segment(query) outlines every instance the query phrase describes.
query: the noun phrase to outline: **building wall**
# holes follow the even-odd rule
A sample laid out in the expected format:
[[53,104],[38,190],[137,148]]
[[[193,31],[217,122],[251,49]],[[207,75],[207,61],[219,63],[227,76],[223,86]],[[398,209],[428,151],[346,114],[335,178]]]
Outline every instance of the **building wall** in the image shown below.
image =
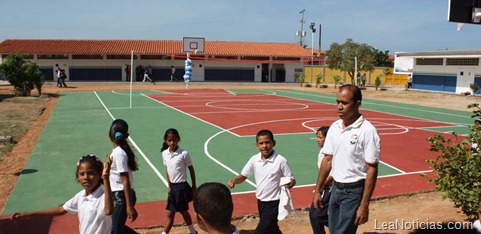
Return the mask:
[[[443,65],[416,65],[416,58],[414,58],[413,75],[413,88],[416,89],[456,93],[471,92],[470,85],[472,83],[477,83],[481,88],[481,65],[475,66],[466,66],[446,65],[446,58],[442,58],[444,59]],[[461,55],[455,57],[464,58]],[[476,93],[480,93],[479,89]]]
[[[316,84],[316,78],[318,74],[325,74],[324,80],[320,83],[334,83],[334,76],[336,75],[340,76],[340,83],[351,83],[351,78],[348,73],[340,70],[334,70],[327,67],[329,66],[324,67],[320,66],[316,66],[312,67],[312,80],[311,77],[311,66],[304,66],[305,78],[305,82]],[[377,76],[380,76],[381,84],[392,85],[400,85],[407,84],[407,75],[403,74],[393,74],[393,68],[389,68],[391,73],[390,75],[384,76],[384,67],[377,67],[374,71],[370,72],[360,72],[362,76],[362,74],[366,73],[366,85],[373,85]]]
[[[265,63],[269,64],[271,75],[270,80],[277,82],[295,82],[296,69],[302,68],[303,64],[299,63],[285,63],[274,61],[247,62],[227,60],[197,60],[193,59],[192,71],[192,81],[243,81],[262,82],[262,64]],[[40,59],[35,55],[33,60],[39,65],[40,69],[47,80],[56,80],[55,73],[55,65],[57,64],[63,69],[65,69],[68,77],[66,81],[126,81],[127,75],[124,70],[126,66],[130,64],[130,59],[107,59],[105,54],[102,59],[73,59],[71,54],[67,59]],[[143,59],[141,55],[139,59],[134,59],[133,72],[134,79],[136,77],[135,68],[139,65],[145,66],[150,65],[153,69],[153,78],[157,81],[166,81],[170,80],[170,73],[172,65],[176,67],[176,78],[182,80],[184,75],[185,59]]]

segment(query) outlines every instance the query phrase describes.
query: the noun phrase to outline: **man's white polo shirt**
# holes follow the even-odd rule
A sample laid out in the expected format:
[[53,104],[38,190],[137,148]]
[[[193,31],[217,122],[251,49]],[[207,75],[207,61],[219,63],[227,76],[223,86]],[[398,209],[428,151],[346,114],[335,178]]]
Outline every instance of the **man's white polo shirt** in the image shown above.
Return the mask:
[[326,138],[325,144],[321,151],[324,155],[333,155],[332,164],[331,175],[336,182],[345,183],[352,183],[366,178],[367,174],[367,168],[366,163],[378,163],[380,155],[380,138],[374,126],[361,115],[353,124],[343,129],[343,120],[338,120],[333,123],[330,128]]
[[63,205],[64,210],[71,214],[78,213],[79,220],[80,234],[107,234],[111,232],[112,222],[111,216],[105,215],[104,206],[105,208],[105,200],[104,191],[102,185],[101,185],[91,194],[86,197],[85,190],[81,191]]
[[289,177],[294,180],[294,176],[285,158],[274,151],[272,155],[268,159],[264,161],[262,159],[261,153],[252,156],[243,169],[241,175],[248,177],[254,173],[256,184],[256,195],[257,199],[265,202],[279,200],[280,198],[281,189],[279,185],[281,177]]

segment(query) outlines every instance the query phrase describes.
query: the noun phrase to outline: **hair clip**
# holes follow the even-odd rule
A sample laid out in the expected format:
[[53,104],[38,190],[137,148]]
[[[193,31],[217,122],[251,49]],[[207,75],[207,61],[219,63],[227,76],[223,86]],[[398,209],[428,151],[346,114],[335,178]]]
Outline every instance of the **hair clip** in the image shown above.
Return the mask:
[[117,132],[114,134],[114,138],[117,139],[119,139],[123,137],[123,134],[121,132]]

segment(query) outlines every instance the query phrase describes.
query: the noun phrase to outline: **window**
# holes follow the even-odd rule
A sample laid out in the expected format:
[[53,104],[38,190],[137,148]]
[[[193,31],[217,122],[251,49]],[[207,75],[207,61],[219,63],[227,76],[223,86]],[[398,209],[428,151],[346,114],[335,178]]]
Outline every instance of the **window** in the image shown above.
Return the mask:
[[39,59],[67,59],[70,57],[66,54],[38,54],[37,57]]
[[479,64],[479,58],[447,58],[446,63],[446,65],[451,66],[478,66]]
[[103,56],[101,55],[94,54],[90,55],[72,55],[72,59],[103,59]]
[[[107,55],[107,59],[120,59],[129,60],[131,59],[131,55]],[[134,55],[134,59],[138,58],[137,57],[137,55]]]
[[144,59],[162,60],[170,60],[171,58],[170,56],[164,55],[141,55],[141,58]]
[[417,58],[416,61],[416,65],[443,65],[443,58]]

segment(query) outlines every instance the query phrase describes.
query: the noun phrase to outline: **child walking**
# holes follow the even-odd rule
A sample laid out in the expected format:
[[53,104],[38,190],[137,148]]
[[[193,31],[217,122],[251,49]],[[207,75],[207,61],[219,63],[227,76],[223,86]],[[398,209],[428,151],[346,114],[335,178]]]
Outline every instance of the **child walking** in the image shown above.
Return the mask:
[[[188,203],[192,201],[193,195],[196,189],[196,182],[195,171],[190,156],[188,152],[179,147],[178,143],[180,142],[180,135],[176,129],[171,128],[166,131],[164,135],[164,142],[161,151],[162,153],[163,163],[166,168],[167,176],[169,184],[168,193],[168,201],[166,210],[168,210],[167,217],[167,223],[162,234],[166,234],[170,232],[174,221],[175,213],[180,212],[184,220],[188,226],[189,233],[196,233],[196,231],[192,224],[192,219],[188,211],[189,210]],[[187,177],[186,168],[190,169],[189,170],[192,182],[192,188],[187,182]]]
[[109,174],[111,161],[107,158],[107,162],[103,164],[95,155],[91,155],[82,156],[77,163],[76,175],[76,179],[81,185],[85,189],[79,192],[62,206],[39,211],[15,213],[12,215],[11,220],[21,220],[37,216],[53,216],[62,215],[68,212],[72,214],[78,213],[79,223],[79,230],[81,234],[107,234],[111,232],[111,215],[114,209],[113,201],[109,181]]
[[[314,234],[326,234],[324,226],[328,226],[328,208],[331,191],[331,187],[333,179],[330,175],[326,180],[324,190],[322,194],[323,202],[323,206],[318,210],[314,208],[314,204],[312,202],[309,212],[309,216],[312,229]],[[322,126],[317,130],[316,134],[318,146],[321,150],[324,145],[325,140],[330,126]],[[323,155],[320,151],[317,158],[318,162],[317,163],[319,170],[324,157],[324,153]]]
[[128,129],[128,125],[126,121],[121,119],[117,119],[112,122],[109,131],[109,137],[113,145],[113,149],[110,158],[112,162],[110,180],[111,188],[113,195],[115,211],[112,216],[112,234],[117,233],[121,234],[131,230],[125,224],[127,218],[132,221],[135,221],[138,215],[135,208],[136,198],[136,194],[134,190],[134,184],[133,171],[137,171],[138,167],[135,156],[127,141],[129,136]]
[[252,156],[243,169],[242,172],[233,179],[228,181],[228,187],[234,188],[235,184],[239,184],[245,181],[250,175],[254,174],[256,183],[256,194],[260,220],[258,226],[256,227],[255,234],[274,234],[281,233],[278,224],[278,217],[281,191],[280,182],[282,177],[286,177],[290,178],[290,182],[283,186],[290,190],[296,183],[294,176],[288,164],[286,159],[275,151],[274,147],[276,143],[272,132],[268,130],[260,130],[256,136],[256,146],[260,153]]

